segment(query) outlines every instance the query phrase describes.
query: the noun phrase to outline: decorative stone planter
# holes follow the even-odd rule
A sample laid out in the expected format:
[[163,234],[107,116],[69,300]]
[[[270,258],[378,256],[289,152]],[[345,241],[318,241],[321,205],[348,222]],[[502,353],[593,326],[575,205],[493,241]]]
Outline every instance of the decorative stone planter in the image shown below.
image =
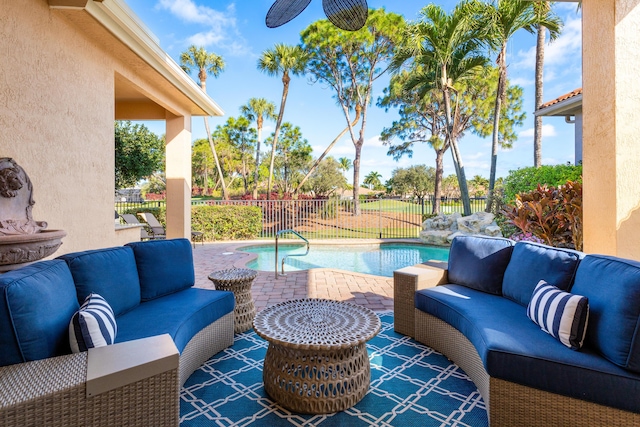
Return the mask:
[[43,230],[38,233],[6,236],[0,236],[0,272],[4,272],[18,268],[46,257],[55,253],[62,243],[62,238],[68,234],[63,230]]

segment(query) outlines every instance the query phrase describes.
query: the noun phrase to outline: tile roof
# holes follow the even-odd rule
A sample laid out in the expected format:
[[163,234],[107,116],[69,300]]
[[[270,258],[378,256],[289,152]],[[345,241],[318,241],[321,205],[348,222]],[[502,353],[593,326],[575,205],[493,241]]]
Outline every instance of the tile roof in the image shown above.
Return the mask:
[[582,94],[582,88],[579,88],[574,90],[555,99],[541,105],[538,109],[539,110],[549,107],[553,105],[574,97],[578,95]]

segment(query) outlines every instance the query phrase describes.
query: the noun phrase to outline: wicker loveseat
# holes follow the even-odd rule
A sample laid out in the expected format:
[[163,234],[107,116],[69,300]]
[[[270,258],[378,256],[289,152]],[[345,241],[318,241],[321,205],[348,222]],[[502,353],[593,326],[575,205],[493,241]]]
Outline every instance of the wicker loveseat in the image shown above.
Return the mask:
[[[395,331],[410,336],[444,354],[464,370],[475,383],[486,404],[491,426],[547,426],[556,425],[593,426],[597,425],[620,426],[640,425],[640,263],[610,256],[590,255],[531,243],[479,237],[459,237],[453,240],[448,263],[430,262],[394,271],[394,303]],[[537,284],[541,279],[575,295],[586,296],[589,300],[589,313],[584,344],[580,350],[572,350],[544,331],[527,316],[527,305]]]
[[[180,385],[207,359],[233,343],[233,320],[234,298],[232,293],[194,288],[194,271],[190,241],[185,239],[134,242],[125,246],[67,254],[55,260],[38,262],[0,276],[0,425],[7,426],[178,425]],[[89,293],[101,294],[113,309],[117,325],[116,343],[73,354],[70,349],[69,321]]]

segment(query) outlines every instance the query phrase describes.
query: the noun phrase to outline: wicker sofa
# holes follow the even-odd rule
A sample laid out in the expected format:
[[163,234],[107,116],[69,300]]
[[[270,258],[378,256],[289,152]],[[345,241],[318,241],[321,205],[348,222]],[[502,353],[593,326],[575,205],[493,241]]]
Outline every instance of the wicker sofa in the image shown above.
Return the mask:
[[[210,357],[233,343],[233,320],[234,298],[232,293],[194,288],[194,268],[190,242],[186,238],[132,243],[125,246],[67,254],[53,260],[38,262],[0,276],[0,419],[3,426],[178,425],[179,409],[179,389],[194,370]],[[116,343],[72,354],[70,349],[69,321],[87,295],[93,292],[103,296],[114,311],[117,326]]]
[[[620,426],[640,425],[640,263],[610,256],[592,255],[525,242],[514,242],[510,240],[467,236],[453,239],[448,263],[430,262],[394,271],[394,303],[395,331],[410,336],[444,354],[464,370],[475,383],[486,404],[490,424],[498,426],[545,426],[556,425],[593,426],[597,425]],[[589,314],[584,345],[579,351],[572,350],[544,331],[527,316],[527,305],[537,284],[541,279],[575,295],[586,296],[589,300]]]

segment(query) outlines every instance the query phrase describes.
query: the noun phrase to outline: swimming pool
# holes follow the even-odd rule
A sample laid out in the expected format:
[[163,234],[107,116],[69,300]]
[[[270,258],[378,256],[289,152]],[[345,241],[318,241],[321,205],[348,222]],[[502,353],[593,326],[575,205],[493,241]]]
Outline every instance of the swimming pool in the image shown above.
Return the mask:
[[[392,277],[394,270],[430,260],[447,261],[450,248],[444,248],[417,244],[393,243],[376,245],[344,245],[340,246],[322,245],[311,245],[308,255],[301,257],[289,257],[285,262],[285,271],[305,270],[313,268],[333,268],[382,276]],[[240,248],[237,250],[257,254],[259,258],[248,263],[248,268],[266,271],[275,271],[275,245],[261,245]],[[300,253],[304,254],[305,246],[290,244],[279,244],[279,259],[288,254]]]

